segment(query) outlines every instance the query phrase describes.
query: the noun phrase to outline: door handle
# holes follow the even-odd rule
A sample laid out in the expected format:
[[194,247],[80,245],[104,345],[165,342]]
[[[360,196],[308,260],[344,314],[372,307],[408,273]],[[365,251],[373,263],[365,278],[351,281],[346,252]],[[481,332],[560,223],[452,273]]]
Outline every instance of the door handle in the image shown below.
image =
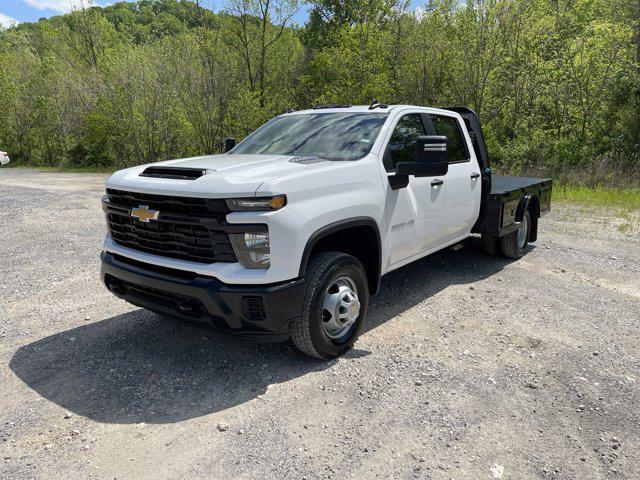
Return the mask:
[[434,187],[439,186],[444,184],[443,180],[438,179],[431,181],[431,186]]
[[478,173],[475,173],[471,174],[471,179],[475,179],[474,180],[480,177],[480,174]]

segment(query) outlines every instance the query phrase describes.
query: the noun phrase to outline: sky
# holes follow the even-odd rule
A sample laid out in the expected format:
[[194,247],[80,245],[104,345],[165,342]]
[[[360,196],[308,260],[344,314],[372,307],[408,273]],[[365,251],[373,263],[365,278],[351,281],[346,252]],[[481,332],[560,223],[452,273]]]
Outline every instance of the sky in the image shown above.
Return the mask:
[[[64,13],[70,11],[73,6],[77,6],[83,1],[87,5],[87,0],[0,0],[0,25],[7,27],[16,22],[35,22],[44,17],[46,18]],[[217,11],[222,8],[224,0],[205,0],[201,3],[212,10]],[[306,5],[299,10],[294,20],[301,25],[307,18],[309,7]],[[93,0],[95,5],[105,6],[109,4],[115,3],[116,0]],[[411,0],[414,7],[426,1],[424,0]]]

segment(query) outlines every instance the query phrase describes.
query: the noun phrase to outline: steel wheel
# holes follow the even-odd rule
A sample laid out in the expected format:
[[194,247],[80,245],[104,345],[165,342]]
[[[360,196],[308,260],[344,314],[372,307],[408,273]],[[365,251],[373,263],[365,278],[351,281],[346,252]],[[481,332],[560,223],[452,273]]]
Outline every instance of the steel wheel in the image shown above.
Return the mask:
[[529,215],[525,214],[522,219],[522,223],[518,231],[517,240],[518,247],[523,250],[526,245],[528,240],[529,226]]
[[322,316],[322,324],[325,334],[332,339],[338,339],[346,334],[359,317],[360,313],[360,302],[358,298],[358,290],[356,284],[350,277],[342,276],[331,282],[324,294]]
[[528,209],[524,213],[519,229],[511,232],[499,238],[500,245],[502,252],[506,257],[515,259],[520,258],[526,253],[526,248],[529,241],[531,225],[532,225],[531,215]]
[[329,251],[316,254],[311,257],[305,273],[305,292],[302,315],[295,320],[292,326],[291,337],[297,348],[307,355],[323,359],[335,358],[351,348],[362,330],[366,317],[369,297],[368,280],[362,264],[353,256],[340,252]]

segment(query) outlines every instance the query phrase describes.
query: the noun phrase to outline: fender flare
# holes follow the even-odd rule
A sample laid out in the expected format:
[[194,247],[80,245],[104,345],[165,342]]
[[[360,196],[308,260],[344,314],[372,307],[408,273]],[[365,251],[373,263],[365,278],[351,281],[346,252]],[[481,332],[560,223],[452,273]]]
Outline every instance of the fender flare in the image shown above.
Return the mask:
[[349,228],[363,226],[372,227],[376,234],[375,236],[377,252],[377,271],[375,277],[369,279],[372,294],[376,293],[378,289],[381,277],[382,255],[382,243],[379,228],[377,223],[372,217],[354,217],[337,221],[329,224],[317,230],[310,235],[304,248],[299,270],[299,276],[302,277],[305,273],[312,250],[319,241],[330,235]]
[[527,193],[521,200],[518,205],[516,212],[515,220],[518,222],[521,222],[528,207],[530,202],[534,195],[533,193]]
[[529,208],[531,201],[537,201],[538,205],[537,216],[535,212],[531,212],[531,222],[529,236],[529,240],[534,243],[537,239],[537,233],[538,219],[540,216],[540,206],[539,208],[540,201],[537,194],[532,192],[528,192],[523,198],[520,202],[517,209],[515,219],[517,222],[521,222],[527,209]]

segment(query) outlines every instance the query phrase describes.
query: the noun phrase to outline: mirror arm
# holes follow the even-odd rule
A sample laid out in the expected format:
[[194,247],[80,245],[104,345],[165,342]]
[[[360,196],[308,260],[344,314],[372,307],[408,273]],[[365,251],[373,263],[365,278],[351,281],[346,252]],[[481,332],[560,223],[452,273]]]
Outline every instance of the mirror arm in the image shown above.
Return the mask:
[[409,180],[409,176],[407,175],[393,174],[395,175],[389,175],[388,178],[392,190],[396,190],[408,187]]

